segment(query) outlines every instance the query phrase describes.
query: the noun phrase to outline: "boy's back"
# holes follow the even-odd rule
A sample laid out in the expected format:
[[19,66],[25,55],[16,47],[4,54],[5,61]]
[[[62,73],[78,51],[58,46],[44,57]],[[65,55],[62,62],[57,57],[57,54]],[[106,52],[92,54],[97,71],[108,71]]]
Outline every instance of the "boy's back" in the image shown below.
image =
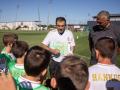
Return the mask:
[[15,80],[17,80],[18,77],[25,74],[24,65],[12,63],[10,63],[8,67],[9,67],[9,70]]
[[109,65],[105,64],[101,64],[99,63],[90,67],[89,68],[89,74],[90,88],[89,90],[108,90],[106,89],[111,87],[115,89],[113,90],[119,90],[114,88],[119,88],[120,90],[120,86],[114,87],[113,85],[109,86],[106,86],[106,85],[108,81],[113,79],[118,80],[120,80],[119,75],[120,77],[120,69],[116,66],[113,64]]
[[[97,64],[90,67],[89,68],[89,75],[90,89],[88,90],[120,90],[120,85],[117,85],[120,83],[116,82],[118,80],[119,82],[120,78],[120,69],[115,65],[113,63],[115,60],[115,58],[113,62],[113,58],[116,48],[115,46],[116,44],[113,38],[109,37],[103,37],[99,39],[98,39],[95,45],[96,58],[98,61],[98,63]],[[117,80],[113,82],[112,83],[110,82],[114,80]],[[116,85],[116,86],[113,85],[117,84]],[[109,84],[111,85],[108,85]]]
[[21,76],[22,77],[19,77],[17,81],[19,85],[19,90],[50,90],[50,89],[39,83],[34,81],[29,80]]
[[13,62],[8,65],[9,67],[9,69],[12,75],[15,80],[20,76],[25,74],[24,65],[24,58],[25,54],[27,51],[29,47],[27,43],[24,41],[18,41],[14,42],[14,44],[12,46],[12,47],[11,51],[16,58],[16,61],[15,59],[16,62]]
[[24,65],[25,73],[27,73],[23,76],[20,76],[17,81],[18,86],[17,84],[18,87],[19,85],[19,90],[48,90],[50,89],[42,85],[43,81],[44,78],[46,77],[47,69],[51,56],[51,54],[47,51],[39,46],[34,46],[30,48],[27,52],[24,58]]

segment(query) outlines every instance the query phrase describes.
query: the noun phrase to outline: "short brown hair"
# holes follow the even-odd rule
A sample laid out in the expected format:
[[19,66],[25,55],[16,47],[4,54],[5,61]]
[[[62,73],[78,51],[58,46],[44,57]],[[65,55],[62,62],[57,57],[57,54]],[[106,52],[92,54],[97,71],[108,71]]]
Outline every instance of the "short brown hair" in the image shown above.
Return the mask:
[[24,66],[26,74],[30,76],[37,76],[41,74],[41,72],[47,68],[50,60],[51,56],[50,52],[46,50],[39,46],[34,46],[32,47],[27,51],[24,62]]
[[[74,89],[74,90],[84,90],[88,81],[88,76],[89,76],[88,67],[86,63],[83,58],[77,57],[77,56],[66,56],[61,63],[61,68],[60,69],[61,69],[61,76],[65,78],[69,78],[65,80],[68,80],[69,79],[68,85],[70,83],[70,80],[73,83],[73,87],[77,89]],[[69,90],[73,90],[73,89],[70,89],[71,86],[68,86],[68,87],[67,86],[63,87],[64,88],[64,90],[68,90],[69,87]],[[62,82],[62,84],[59,84],[63,86],[62,84],[64,84],[64,82]],[[63,90],[63,89],[60,89],[60,90]],[[60,88],[62,87],[60,86]],[[65,89],[66,87],[67,89]]]
[[29,44],[28,46],[27,42],[23,41],[15,41],[12,46],[12,50],[11,51],[16,58],[21,58],[25,53],[25,51],[26,53],[29,48]]
[[13,44],[15,40],[16,42],[18,39],[18,35],[14,33],[5,33],[3,36],[3,43],[6,47],[8,44]]
[[95,45],[95,49],[97,49],[100,53],[101,56],[105,58],[106,57],[112,59],[113,56],[115,51],[115,41],[110,37],[103,37],[99,39],[98,39]]

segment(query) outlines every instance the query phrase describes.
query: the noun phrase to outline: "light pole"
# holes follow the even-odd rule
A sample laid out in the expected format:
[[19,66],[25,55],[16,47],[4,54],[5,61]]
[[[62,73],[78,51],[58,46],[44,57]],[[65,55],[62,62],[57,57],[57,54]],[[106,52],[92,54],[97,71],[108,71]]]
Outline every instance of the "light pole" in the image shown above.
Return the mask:
[[18,3],[16,6],[16,14],[15,19],[15,23],[13,28],[15,29],[17,27],[17,23],[18,15],[19,7],[20,7]]
[[[68,29],[68,21],[66,24],[66,29]],[[65,18],[67,22],[67,15],[64,16]]]
[[20,4],[17,4],[16,9],[16,17],[15,21],[17,22],[18,16],[18,11],[20,6],[18,5]]
[[39,22],[38,20],[38,25],[40,25],[39,28],[40,26],[40,31],[41,29],[41,21],[39,8],[38,6],[38,18]]
[[0,8],[0,20],[1,22],[2,11]]
[[47,31],[48,29],[50,16],[50,12],[51,6],[50,5],[52,4],[52,0],[49,0],[48,5],[48,11],[47,24]]

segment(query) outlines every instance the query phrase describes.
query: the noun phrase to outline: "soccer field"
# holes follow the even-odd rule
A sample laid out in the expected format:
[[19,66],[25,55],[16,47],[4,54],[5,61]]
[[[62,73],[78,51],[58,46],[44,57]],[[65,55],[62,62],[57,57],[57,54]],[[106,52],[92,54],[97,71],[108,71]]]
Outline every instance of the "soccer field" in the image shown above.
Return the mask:
[[[4,34],[5,33],[9,32],[13,32],[17,34],[18,34],[19,38],[19,40],[23,40],[27,42],[30,46],[36,45],[40,45],[40,44],[48,32],[44,31],[18,31],[10,30],[8,31],[4,30],[0,30],[0,51],[3,47],[2,38]],[[73,32],[75,40],[76,45],[75,50],[75,55],[82,56],[87,59],[86,60],[86,61],[88,64],[89,65],[90,54],[88,42],[88,32]],[[117,63],[120,67],[120,61],[118,57]]]

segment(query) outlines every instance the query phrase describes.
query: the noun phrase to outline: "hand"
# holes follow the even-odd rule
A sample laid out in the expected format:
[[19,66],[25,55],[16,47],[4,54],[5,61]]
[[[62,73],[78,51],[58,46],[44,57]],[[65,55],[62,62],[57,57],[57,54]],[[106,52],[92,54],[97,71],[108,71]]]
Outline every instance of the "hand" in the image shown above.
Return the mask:
[[12,77],[10,73],[7,74],[9,75],[5,75],[5,73],[1,73],[0,78],[0,90],[9,90],[7,89],[12,90],[16,90],[16,86],[15,85]]
[[61,54],[60,53],[60,50],[56,49],[51,49],[52,54],[57,55]]

